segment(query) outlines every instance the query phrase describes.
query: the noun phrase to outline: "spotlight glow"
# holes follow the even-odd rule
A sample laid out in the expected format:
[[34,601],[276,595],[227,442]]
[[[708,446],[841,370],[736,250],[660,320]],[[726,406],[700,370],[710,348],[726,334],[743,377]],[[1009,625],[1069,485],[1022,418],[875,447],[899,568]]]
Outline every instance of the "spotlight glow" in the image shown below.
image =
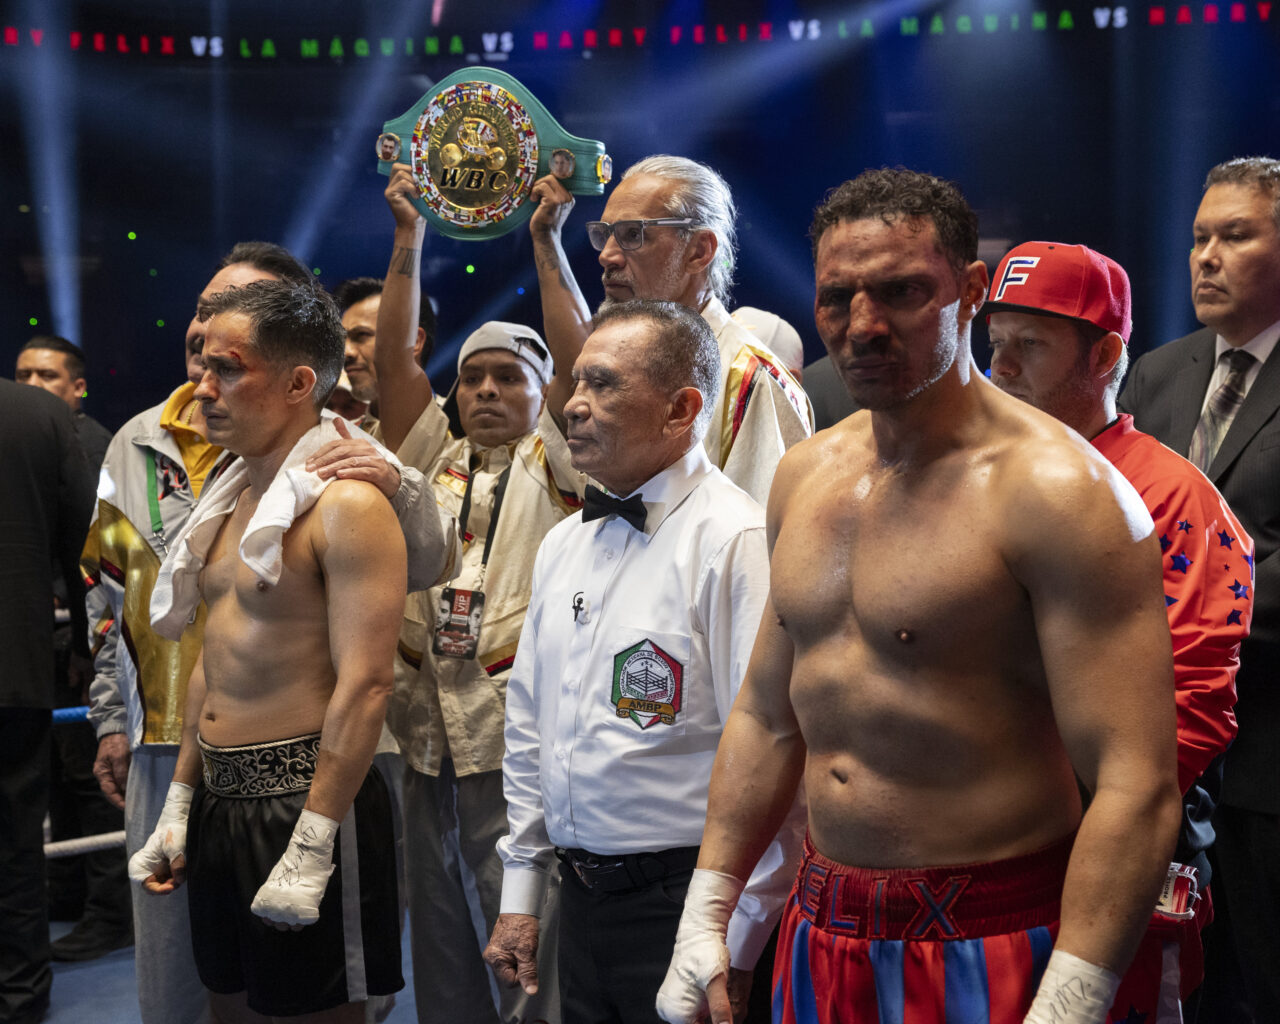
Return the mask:
[[[83,340],[80,328],[79,201],[74,175],[78,166],[75,132],[49,132],[50,126],[75,123],[73,96],[77,87],[76,66],[69,52],[56,48],[32,49],[19,55],[25,63],[15,76],[28,158],[27,177],[33,191],[32,204],[37,211],[36,225],[54,333]],[[19,6],[19,21],[43,25],[50,38],[67,38],[64,5],[28,0]]]

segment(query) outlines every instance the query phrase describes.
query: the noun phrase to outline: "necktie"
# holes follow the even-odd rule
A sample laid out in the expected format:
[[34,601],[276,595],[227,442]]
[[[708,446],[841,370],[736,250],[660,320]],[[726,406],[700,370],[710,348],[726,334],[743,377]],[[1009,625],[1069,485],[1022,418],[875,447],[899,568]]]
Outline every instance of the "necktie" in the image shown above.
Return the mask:
[[1228,364],[1229,370],[1227,378],[1212,394],[1196,427],[1189,449],[1188,458],[1203,471],[1207,472],[1244,398],[1244,385],[1246,374],[1256,358],[1247,352],[1239,349],[1232,349],[1223,353],[1220,358]]
[[583,519],[587,522],[611,515],[618,515],[636,529],[643,531],[647,512],[638,492],[625,499],[621,499],[606,493],[593,485],[587,484],[584,494]]

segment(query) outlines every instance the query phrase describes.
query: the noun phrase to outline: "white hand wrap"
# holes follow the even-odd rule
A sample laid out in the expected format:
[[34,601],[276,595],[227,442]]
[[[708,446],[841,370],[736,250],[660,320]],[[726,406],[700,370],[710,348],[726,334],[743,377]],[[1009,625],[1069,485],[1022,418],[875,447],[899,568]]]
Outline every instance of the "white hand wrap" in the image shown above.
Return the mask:
[[1113,973],[1061,950],[1053,950],[1033,1003],[1023,1024],[1103,1024],[1114,1001],[1121,979]]
[[304,808],[298,819],[286,850],[256,894],[250,909],[255,915],[275,923],[300,926],[314,923],[318,920],[320,904],[334,867],[332,861],[334,842],[339,826],[339,822]]
[[188,814],[194,791],[192,786],[172,781],[167,792],[166,799],[154,831],[147,841],[130,859],[128,865],[128,875],[134,882],[141,883],[178,857],[185,855]]
[[744,886],[743,882],[730,875],[706,869],[695,869],[692,874],[677,933],[672,959],[656,1000],[656,1008],[660,1017],[672,1024],[694,1024],[707,1009],[705,990],[712,979],[721,975],[727,976],[730,965],[730,955],[725,942],[729,921]]

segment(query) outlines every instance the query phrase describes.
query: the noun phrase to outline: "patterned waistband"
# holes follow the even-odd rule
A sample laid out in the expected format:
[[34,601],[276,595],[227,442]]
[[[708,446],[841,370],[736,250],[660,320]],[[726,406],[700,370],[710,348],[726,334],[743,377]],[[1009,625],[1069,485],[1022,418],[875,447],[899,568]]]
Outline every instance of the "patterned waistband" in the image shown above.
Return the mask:
[[803,858],[792,894],[800,914],[822,929],[854,937],[874,939],[951,940],[1008,933],[1051,924],[1058,920],[1062,887],[1075,833],[1054,844],[1032,853],[995,862],[930,868],[880,869],[853,868],[833,861],[818,853],[806,834]]
[[204,785],[208,791],[222,797],[239,798],[253,798],[282,795],[309,789],[313,778],[320,741],[320,733],[278,741],[235,747],[217,747],[198,740],[202,756]]

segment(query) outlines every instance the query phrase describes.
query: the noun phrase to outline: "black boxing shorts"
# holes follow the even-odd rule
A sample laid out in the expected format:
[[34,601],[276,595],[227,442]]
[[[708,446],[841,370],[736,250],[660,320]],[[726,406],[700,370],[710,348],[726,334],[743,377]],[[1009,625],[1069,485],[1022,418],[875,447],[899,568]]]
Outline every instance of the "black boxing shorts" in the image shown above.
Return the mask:
[[286,847],[309,792],[320,740],[317,735],[244,747],[212,747],[201,742],[205,779],[196,789],[190,809],[187,844],[187,886],[195,960],[203,985],[221,995],[246,992],[249,1008],[267,1016],[289,1016],[320,1011],[402,989],[398,894],[390,804],[385,783],[372,766],[335,838],[334,869],[320,907],[319,921],[298,931],[279,930],[250,912],[250,905]]

